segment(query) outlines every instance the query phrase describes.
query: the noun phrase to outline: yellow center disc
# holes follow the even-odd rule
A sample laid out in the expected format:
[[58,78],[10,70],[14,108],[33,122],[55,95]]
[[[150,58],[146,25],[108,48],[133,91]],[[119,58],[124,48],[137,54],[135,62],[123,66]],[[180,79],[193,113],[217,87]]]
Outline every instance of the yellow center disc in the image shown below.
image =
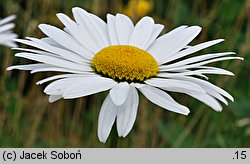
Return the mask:
[[133,46],[125,45],[117,45],[113,46],[110,46],[105,48],[101,50],[97,53],[96,54],[92,60],[92,65],[95,70],[99,73],[105,76],[107,76],[114,79],[118,81],[142,81],[146,79],[156,75],[158,71],[158,65],[155,59],[147,52],[143,50]]

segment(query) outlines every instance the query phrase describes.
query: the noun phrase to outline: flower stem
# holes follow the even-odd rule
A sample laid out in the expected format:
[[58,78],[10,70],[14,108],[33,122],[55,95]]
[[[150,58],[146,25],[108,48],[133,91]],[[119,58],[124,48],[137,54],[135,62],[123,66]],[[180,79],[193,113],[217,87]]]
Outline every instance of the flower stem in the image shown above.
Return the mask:
[[110,137],[110,141],[109,148],[117,148],[118,142],[118,136],[117,132],[115,128],[114,127],[111,131]]

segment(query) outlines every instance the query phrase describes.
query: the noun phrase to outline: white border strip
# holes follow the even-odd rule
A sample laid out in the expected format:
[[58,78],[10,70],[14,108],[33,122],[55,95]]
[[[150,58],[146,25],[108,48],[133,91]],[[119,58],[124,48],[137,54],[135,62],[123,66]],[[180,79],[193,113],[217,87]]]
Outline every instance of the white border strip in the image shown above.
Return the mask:
[[[106,164],[156,164],[160,163],[175,164],[179,164],[183,163],[190,164],[214,164],[218,163],[225,164],[250,164],[250,148],[172,148],[168,149],[160,148],[135,148],[131,149],[127,148],[115,148],[111,149],[101,148],[102,149],[94,148],[13,148],[0,148],[0,163],[10,163],[41,164],[55,164],[55,162],[62,164],[79,164],[97,164],[101,163]],[[35,158],[33,159],[22,159],[25,153],[25,158]]]

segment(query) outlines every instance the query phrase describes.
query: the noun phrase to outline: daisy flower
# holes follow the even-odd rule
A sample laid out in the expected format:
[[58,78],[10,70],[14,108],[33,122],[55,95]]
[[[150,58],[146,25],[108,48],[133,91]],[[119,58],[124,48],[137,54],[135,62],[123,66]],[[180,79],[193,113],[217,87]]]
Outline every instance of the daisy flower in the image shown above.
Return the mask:
[[234,55],[234,52],[211,53],[188,58],[188,56],[194,53],[223,41],[223,39],[219,39],[202,43],[193,46],[187,45],[201,32],[201,27],[197,26],[181,26],[161,36],[159,36],[165,26],[160,24],[156,24],[152,18],[147,16],[142,18],[138,23],[134,25],[130,18],[123,14],[107,15],[107,23],[98,17],[76,6],[73,10],[74,21],[62,13],[56,15],[65,27],[63,30],[51,25],[43,24],[38,25],[40,29],[47,37],[39,39],[30,37],[23,39],[16,39],[17,42],[34,47],[34,49],[28,48],[14,48],[21,51],[14,56],[40,62],[36,64],[10,66],[7,70],[19,69],[20,70],[29,70],[33,73],[46,71],[63,72],[62,74],[49,77],[37,82],[37,84],[42,84],[46,82],[51,82],[43,91],[49,95],[49,102],[54,102],[60,99],[73,99],[109,90],[109,92],[101,107],[98,122],[98,137],[101,142],[106,142],[115,121],[119,137],[126,137],[131,130],[136,119],[139,101],[138,90],[151,102],[167,110],[185,115],[188,115],[189,109],[175,101],[169,94],[169,92],[175,92],[184,93],[191,96],[208,105],[216,111],[221,111],[222,107],[219,101],[227,104],[226,97],[233,102],[233,97],[227,92],[206,80],[205,74],[212,74],[233,75],[233,73],[223,69],[205,65],[224,60],[239,59],[243,58],[228,55]]
[[15,26],[15,24],[13,23],[9,23],[17,17],[13,15],[11,16],[9,16],[3,19],[0,19],[0,45],[4,45],[10,47],[16,47],[16,45],[14,41],[17,37],[17,35],[11,32],[11,28],[12,30]]

